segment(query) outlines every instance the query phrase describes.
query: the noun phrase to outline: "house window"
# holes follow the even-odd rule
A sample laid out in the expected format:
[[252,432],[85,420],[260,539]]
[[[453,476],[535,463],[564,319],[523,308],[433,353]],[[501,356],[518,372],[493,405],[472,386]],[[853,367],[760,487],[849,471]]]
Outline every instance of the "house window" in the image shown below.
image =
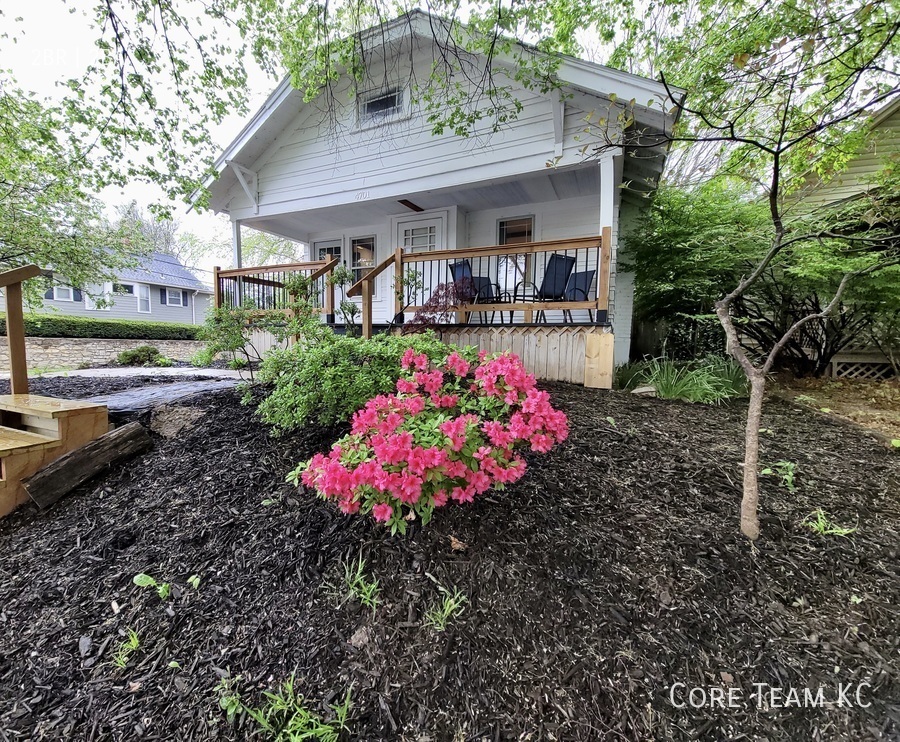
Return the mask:
[[393,117],[401,113],[403,109],[403,92],[399,90],[390,90],[388,91],[381,91],[364,96],[360,101],[359,108],[359,118],[361,123],[375,122]]
[[[498,223],[498,245],[518,245],[533,242],[534,220],[532,216],[501,219]],[[498,257],[498,283],[504,291],[515,291],[515,287],[530,279],[526,275],[526,264],[525,255],[506,255]]]
[[354,283],[362,279],[363,276],[370,272],[375,265],[375,236],[356,238],[351,239],[351,263],[350,267],[353,273],[353,277]]
[[534,219],[530,216],[499,220],[499,226],[498,245],[515,245],[529,243],[533,241],[533,233]]
[[89,287],[84,294],[84,301],[85,309],[91,311],[109,311],[111,308],[111,303],[112,283],[105,283],[102,285],[94,285]]
[[53,299],[56,301],[74,301],[73,294],[73,290],[71,287],[63,286],[55,286],[53,289]]
[[181,289],[167,288],[165,293],[166,303],[167,306],[184,306],[183,299],[183,293]]
[[113,293],[121,295],[135,295],[135,288],[134,284],[113,283]]
[[151,313],[150,286],[143,284],[139,284],[137,287],[137,293],[138,297],[137,308],[138,312],[143,313]]

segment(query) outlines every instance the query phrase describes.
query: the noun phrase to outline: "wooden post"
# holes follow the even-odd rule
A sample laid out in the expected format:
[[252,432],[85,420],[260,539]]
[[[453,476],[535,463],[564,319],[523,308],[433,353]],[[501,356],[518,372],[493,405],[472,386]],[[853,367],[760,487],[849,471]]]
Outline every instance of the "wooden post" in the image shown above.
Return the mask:
[[402,259],[403,255],[402,248],[396,247],[394,253],[394,295],[395,299],[394,306],[394,312],[395,318],[403,309],[404,303],[403,299],[405,295],[405,288],[402,284],[403,278],[403,266]]
[[222,269],[218,266],[214,266],[213,271],[214,305],[215,308],[220,308],[222,303],[221,289],[220,282],[219,271]]
[[[525,256],[524,279],[525,282],[531,282],[534,286],[533,271],[533,257],[532,253],[527,253]],[[534,312],[531,310],[527,310],[523,312],[523,322],[527,324],[534,322]],[[523,301],[526,301],[524,294],[525,289],[523,286]]]
[[335,290],[334,283],[330,280],[331,274],[331,270],[322,277],[325,283],[325,308],[326,322],[334,323],[335,319]]
[[6,288],[6,321],[10,363],[11,381],[11,393],[16,394],[28,394],[28,380],[22,295],[22,286],[20,282],[10,284]]
[[614,333],[601,331],[599,329],[586,333],[585,343],[584,386],[592,388],[612,389],[613,383],[614,359]]
[[602,227],[600,252],[598,262],[598,281],[597,302],[598,320],[606,321],[606,316],[608,311],[609,301],[611,255],[611,226]]
[[362,284],[362,336],[366,339],[371,339],[373,334],[372,321],[372,310],[373,287],[371,281],[364,280]]

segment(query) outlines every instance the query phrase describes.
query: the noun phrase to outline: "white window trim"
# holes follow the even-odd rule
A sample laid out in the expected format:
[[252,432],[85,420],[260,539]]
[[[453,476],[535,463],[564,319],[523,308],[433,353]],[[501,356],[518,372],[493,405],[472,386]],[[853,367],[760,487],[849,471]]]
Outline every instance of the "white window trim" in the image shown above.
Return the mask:
[[[72,287],[64,286],[53,286],[53,300],[63,302],[74,302],[74,290]],[[60,289],[69,291],[69,295],[66,299],[58,295],[58,292]]]
[[[375,128],[379,126],[409,119],[412,115],[411,96],[408,88],[398,84],[397,86],[390,86],[359,92],[356,97],[356,113],[357,129],[362,131]],[[367,101],[391,94],[397,92],[401,97],[401,103],[398,110],[389,114],[365,116],[363,112],[363,107]]]
[[[85,292],[83,294],[85,311],[110,311],[112,307],[110,304],[101,307],[96,305],[96,301]],[[105,282],[102,286],[102,299],[107,302],[111,301],[113,296],[112,289],[112,282]]]
[[[135,283],[135,294],[137,302],[137,313],[145,313],[149,314],[152,313],[152,293],[150,290],[150,286],[146,284]],[[141,291],[146,288],[148,307],[145,311],[141,309]]]
[[[179,288],[169,287],[165,287],[166,293],[166,301],[165,306],[171,306],[184,307],[186,306],[183,302],[183,290]],[[170,301],[170,292],[178,292],[178,303],[174,303]]]

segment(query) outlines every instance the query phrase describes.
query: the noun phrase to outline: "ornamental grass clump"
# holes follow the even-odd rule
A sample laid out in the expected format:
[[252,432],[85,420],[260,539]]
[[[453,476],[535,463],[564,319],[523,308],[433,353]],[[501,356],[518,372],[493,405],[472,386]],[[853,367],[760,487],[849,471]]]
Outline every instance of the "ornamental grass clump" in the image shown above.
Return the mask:
[[430,521],[434,510],[452,501],[464,504],[492,489],[500,490],[524,476],[527,465],[521,454],[523,449],[544,453],[568,436],[567,416],[551,406],[548,392],[537,390],[535,377],[527,372],[516,354],[489,355],[482,352],[474,366],[454,351],[441,364],[433,365],[427,356],[410,349],[403,355],[401,376],[396,383],[397,393],[376,396],[353,416],[351,433],[337,442],[328,455],[318,454],[289,474],[289,480],[313,488],[323,498],[335,501],[344,514],[366,513],[395,532],[405,533],[407,521],[419,517],[424,525]]

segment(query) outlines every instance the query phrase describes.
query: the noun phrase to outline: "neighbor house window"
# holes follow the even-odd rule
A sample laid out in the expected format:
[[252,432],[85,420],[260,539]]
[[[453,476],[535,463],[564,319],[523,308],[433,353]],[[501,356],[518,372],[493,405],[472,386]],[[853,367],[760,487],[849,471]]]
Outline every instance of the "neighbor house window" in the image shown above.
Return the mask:
[[84,304],[86,309],[92,311],[109,311],[111,308],[111,295],[113,287],[112,283],[106,283],[102,285],[92,285],[84,292]]
[[113,291],[115,294],[126,295],[134,295],[135,291],[135,286],[132,284],[114,283],[113,287]]
[[137,292],[138,300],[137,305],[138,312],[143,313],[151,313],[150,286],[143,284],[139,284],[137,287]]
[[403,109],[403,90],[391,90],[367,94],[362,97],[359,106],[359,118],[361,123],[375,122],[393,117],[401,113]]
[[375,265],[375,236],[351,239],[351,263],[350,267],[352,271],[354,283],[362,279],[363,276],[370,272]]
[[171,306],[184,306],[182,290],[179,289],[167,288],[165,293],[166,301],[166,305]]
[[56,286],[53,290],[53,299],[56,301],[74,301],[73,294],[73,290],[71,287],[63,286]]

